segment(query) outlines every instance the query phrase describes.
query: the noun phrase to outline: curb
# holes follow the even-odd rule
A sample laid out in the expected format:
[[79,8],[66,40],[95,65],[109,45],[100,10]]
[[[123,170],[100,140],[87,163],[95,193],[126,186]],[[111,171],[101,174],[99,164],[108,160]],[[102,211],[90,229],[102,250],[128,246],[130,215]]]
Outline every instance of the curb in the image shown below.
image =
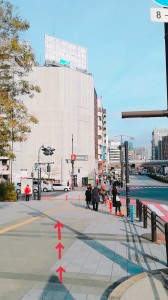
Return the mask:
[[128,288],[129,288],[137,282],[142,279],[146,277],[147,277],[147,273],[145,272],[140,274],[139,274],[129,278],[130,279],[125,280],[124,282],[120,284],[114,289],[110,295],[109,294],[108,300],[120,300],[123,295]]
[[166,285],[167,283],[168,272],[168,268],[163,268],[165,269],[161,269],[153,270],[153,271],[148,273],[146,272],[141,273],[131,277],[120,284],[112,291],[108,298],[108,300],[118,300],[122,299],[122,297],[126,291],[130,288],[140,280],[147,278],[149,276],[157,276],[159,273],[162,277],[162,272],[164,276],[165,274],[166,276],[166,283],[164,287],[166,289],[168,289]]

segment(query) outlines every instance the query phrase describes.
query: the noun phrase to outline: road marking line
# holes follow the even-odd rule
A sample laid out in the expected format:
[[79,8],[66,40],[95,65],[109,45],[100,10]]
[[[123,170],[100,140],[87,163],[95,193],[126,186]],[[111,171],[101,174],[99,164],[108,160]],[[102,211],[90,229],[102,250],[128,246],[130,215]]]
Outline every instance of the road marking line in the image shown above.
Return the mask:
[[19,223],[17,223],[13,225],[6,227],[0,230],[0,234],[2,234],[9,231],[22,226],[30,223],[37,220],[38,219],[49,214],[50,214],[55,211],[63,208],[67,207],[67,203],[66,205],[52,209],[40,214],[40,215],[26,220]]
[[153,211],[159,216],[165,216],[160,210],[156,208],[156,206],[152,204],[148,204],[149,208]]

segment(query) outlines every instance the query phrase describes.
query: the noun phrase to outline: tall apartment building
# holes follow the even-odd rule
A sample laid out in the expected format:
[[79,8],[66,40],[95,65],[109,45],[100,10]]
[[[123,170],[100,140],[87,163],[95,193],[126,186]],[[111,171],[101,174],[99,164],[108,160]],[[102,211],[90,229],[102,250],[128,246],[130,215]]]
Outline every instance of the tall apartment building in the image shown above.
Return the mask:
[[168,135],[168,129],[157,129],[155,128],[152,133],[152,142],[151,140],[152,149],[151,154],[152,152],[151,158],[152,160],[156,160],[161,159],[161,151],[159,149],[159,141],[162,141],[162,137]]
[[107,135],[106,118],[106,108],[105,110],[102,106],[102,97],[101,97],[97,99],[97,120],[98,132],[97,130],[98,138],[98,164],[99,174],[103,171],[105,171],[107,167],[107,147],[108,139]]
[[119,167],[120,165],[120,148],[119,150],[120,143],[119,141],[115,141],[111,140],[110,142],[109,140],[109,145],[108,149],[109,153],[109,163],[110,167]]
[[[71,182],[72,169],[71,158],[71,153],[76,154],[76,159],[74,163],[74,175],[78,185],[86,184],[89,180],[93,182],[95,178],[95,159],[97,152],[95,145],[97,125],[96,120],[97,115],[96,98],[96,94],[92,75],[87,70],[87,49],[47,36],[46,43],[46,66],[42,67],[34,67],[32,72],[29,76],[28,80],[41,86],[41,93],[37,95],[33,99],[25,100],[23,99],[30,113],[35,115],[39,121],[38,125],[33,125],[27,141],[23,143],[14,145],[14,151],[17,159],[13,162],[13,181],[17,180],[21,169],[27,169],[29,177],[34,170],[34,176],[37,177],[37,172],[34,168],[35,164],[40,160],[42,172],[42,177],[55,179],[64,183]],[[41,145],[54,147],[56,152],[51,156],[45,156],[40,149]],[[47,172],[47,163],[51,161],[51,173]],[[59,58],[54,54],[59,54]]]
[[159,141],[158,147],[159,159],[162,160],[168,160],[168,136],[163,136],[161,141]]

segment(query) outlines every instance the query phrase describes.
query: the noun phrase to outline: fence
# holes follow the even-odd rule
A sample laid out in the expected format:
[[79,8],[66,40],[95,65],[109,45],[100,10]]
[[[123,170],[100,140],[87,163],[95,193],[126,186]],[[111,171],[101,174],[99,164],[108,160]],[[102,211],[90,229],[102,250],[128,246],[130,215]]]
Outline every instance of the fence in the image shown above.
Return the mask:
[[165,236],[166,255],[167,261],[167,268],[168,266],[168,223],[166,222],[161,218],[153,211],[146,205],[141,201],[138,199],[136,199],[136,217],[140,219],[138,220],[141,222],[143,222],[143,227],[146,228],[148,227],[148,220],[150,220],[151,224],[151,238],[152,242],[156,242],[157,240],[157,234],[158,230],[162,232]]

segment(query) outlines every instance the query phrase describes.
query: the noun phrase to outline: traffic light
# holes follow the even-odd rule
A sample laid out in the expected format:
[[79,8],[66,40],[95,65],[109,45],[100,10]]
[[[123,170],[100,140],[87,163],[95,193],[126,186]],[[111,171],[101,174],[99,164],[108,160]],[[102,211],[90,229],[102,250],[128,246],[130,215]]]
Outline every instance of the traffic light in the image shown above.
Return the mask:
[[53,152],[56,150],[54,148],[48,147],[47,148],[44,147],[42,148],[44,155],[48,155],[46,156],[50,155],[53,155]]

